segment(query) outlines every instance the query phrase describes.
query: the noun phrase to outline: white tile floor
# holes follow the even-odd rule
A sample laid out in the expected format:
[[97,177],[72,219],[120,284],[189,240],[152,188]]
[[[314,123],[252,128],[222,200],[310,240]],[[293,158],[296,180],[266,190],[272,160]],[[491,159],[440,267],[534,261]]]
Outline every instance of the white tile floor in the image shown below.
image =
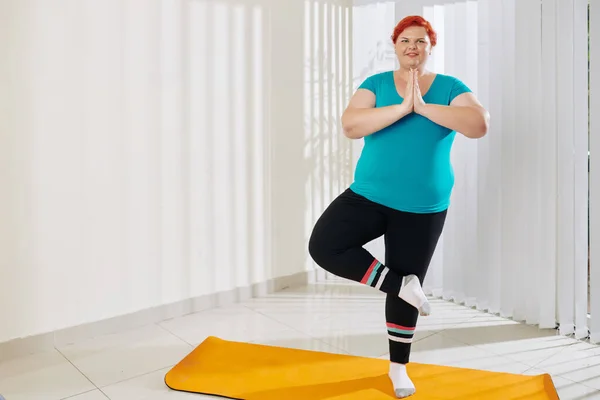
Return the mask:
[[[254,299],[243,304],[202,312],[134,330],[82,342],[49,352],[0,363],[0,393],[8,400],[149,400],[208,399],[212,397],[169,391],[163,380],[166,372],[208,336],[282,346],[387,359],[387,343],[383,313],[383,296],[369,288],[337,281],[329,283],[288,290],[260,299]],[[443,301],[434,300],[432,316],[420,319],[413,349],[412,361],[525,374],[551,373],[561,400],[600,399],[600,347],[558,336],[554,330],[544,331]]]

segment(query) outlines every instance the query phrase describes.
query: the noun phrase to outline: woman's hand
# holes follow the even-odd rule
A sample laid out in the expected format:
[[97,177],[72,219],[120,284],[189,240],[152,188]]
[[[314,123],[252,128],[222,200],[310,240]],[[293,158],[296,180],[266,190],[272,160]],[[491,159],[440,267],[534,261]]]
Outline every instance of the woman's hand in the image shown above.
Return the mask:
[[419,84],[418,75],[416,71],[412,71],[412,78],[414,90],[413,96],[414,98],[414,109],[415,113],[420,114],[422,114],[425,103],[422,97],[422,95]]
[[406,116],[414,111],[414,79],[413,77],[414,73],[411,68],[409,75],[409,79],[407,81],[405,92],[405,96],[401,104],[401,115]]

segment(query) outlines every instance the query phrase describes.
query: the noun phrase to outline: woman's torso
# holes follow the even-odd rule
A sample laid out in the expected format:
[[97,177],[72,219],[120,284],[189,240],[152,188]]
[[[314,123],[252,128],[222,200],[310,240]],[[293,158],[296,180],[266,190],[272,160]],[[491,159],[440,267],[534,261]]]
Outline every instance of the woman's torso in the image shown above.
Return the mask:
[[[355,179],[351,189],[366,198],[389,207],[403,211],[420,213],[439,212],[448,208],[454,181],[454,176],[450,158],[451,149],[455,136],[455,132],[439,125],[420,115],[411,113],[395,123],[371,135],[364,138],[364,146],[355,171]],[[438,74],[423,97],[425,103],[432,104],[449,105],[454,97],[468,90],[464,84],[455,78],[446,75]],[[392,70],[371,76],[361,87],[374,91],[376,96],[376,108],[399,104],[403,101],[396,88]]]

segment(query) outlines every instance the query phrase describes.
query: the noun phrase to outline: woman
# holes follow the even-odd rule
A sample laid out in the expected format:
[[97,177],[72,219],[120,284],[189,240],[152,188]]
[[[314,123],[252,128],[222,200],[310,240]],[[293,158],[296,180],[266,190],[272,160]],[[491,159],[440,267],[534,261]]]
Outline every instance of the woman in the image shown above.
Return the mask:
[[[429,22],[418,16],[409,16],[398,23],[392,36],[400,66],[398,70],[373,75],[363,82],[351,99],[342,117],[344,134],[351,139],[364,139],[364,146],[355,171],[355,179],[351,186],[331,203],[317,222],[310,238],[309,252],[318,265],[335,275],[368,285],[387,294],[385,310],[390,352],[389,376],[398,399],[415,394],[415,387],[408,375],[405,367],[409,360],[411,342],[419,315],[429,315],[430,306],[421,286],[443,228],[454,182],[450,154],[456,131],[469,138],[482,138],[488,131],[489,115],[466,85],[454,77],[430,72],[424,68],[438,37]],[[362,246],[383,235],[385,240],[386,254],[384,263],[374,257]]]

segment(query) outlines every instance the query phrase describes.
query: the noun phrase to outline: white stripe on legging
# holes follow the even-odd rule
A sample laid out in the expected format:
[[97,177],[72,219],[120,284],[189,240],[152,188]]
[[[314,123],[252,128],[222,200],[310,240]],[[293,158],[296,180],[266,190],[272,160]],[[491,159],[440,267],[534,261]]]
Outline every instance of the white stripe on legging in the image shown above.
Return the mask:
[[412,343],[412,338],[403,338],[390,335],[388,335],[389,340],[402,343]]
[[389,270],[387,267],[384,267],[384,268],[379,278],[375,287],[378,290],[380,290],[383,282]]

